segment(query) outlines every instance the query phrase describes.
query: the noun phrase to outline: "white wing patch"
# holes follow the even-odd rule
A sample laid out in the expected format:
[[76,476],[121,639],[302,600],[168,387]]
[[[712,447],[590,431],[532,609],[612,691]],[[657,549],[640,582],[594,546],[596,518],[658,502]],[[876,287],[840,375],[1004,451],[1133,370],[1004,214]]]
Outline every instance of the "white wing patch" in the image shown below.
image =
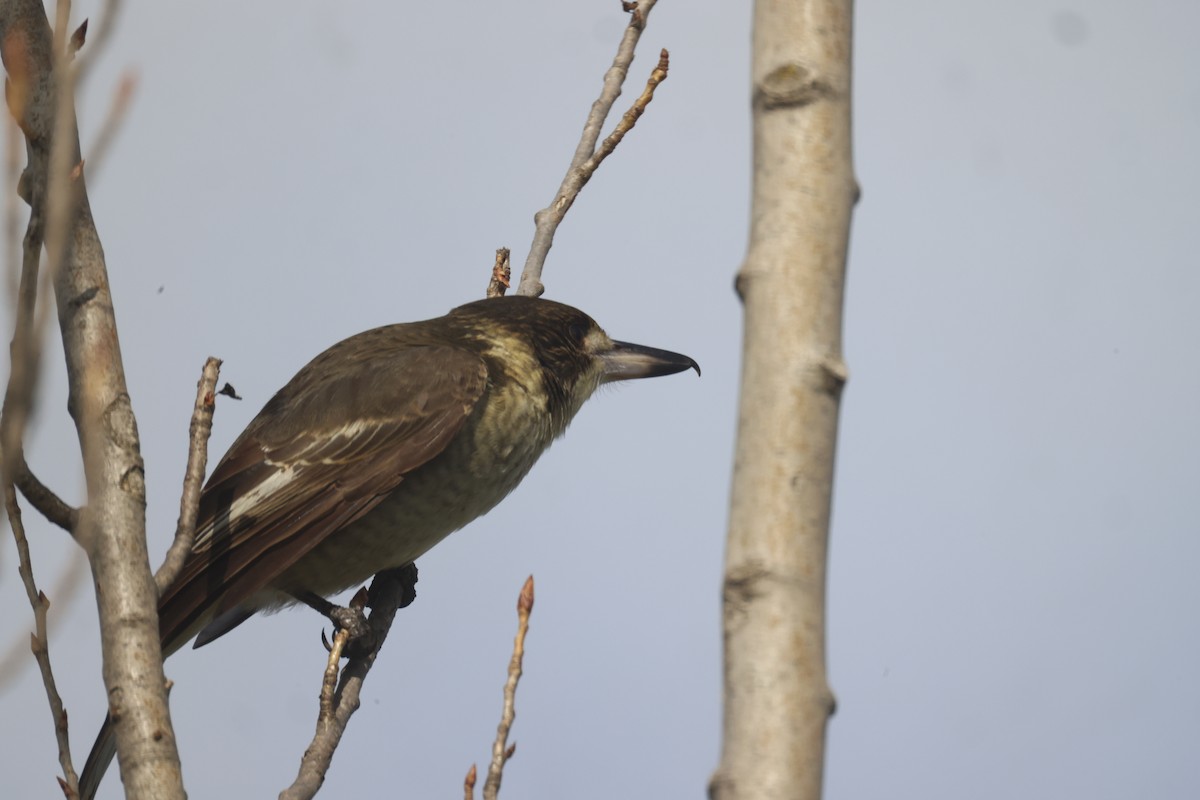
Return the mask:
[[[291,466],[282,466],[264,480],[258,483],[242,496],[232,502],[227,519],[232,523],[243,516],[252,508],[262,509],[263,500],[283,489],[297,477],[297,470]],[[193,551],[200,551],[208,548],[211,544],[216,522],[215,520],[197,531]]]

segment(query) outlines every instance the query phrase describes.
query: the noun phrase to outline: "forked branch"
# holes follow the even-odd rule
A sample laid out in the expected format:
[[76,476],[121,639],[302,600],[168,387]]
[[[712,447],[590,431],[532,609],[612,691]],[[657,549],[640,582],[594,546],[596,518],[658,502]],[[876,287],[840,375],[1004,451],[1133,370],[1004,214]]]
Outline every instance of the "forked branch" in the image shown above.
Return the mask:
[[[88,503],[79,518],[75,536],[87,550],[97,587],[104,671],[118,748],[124,755],[121,774],[129,797],[179,798],[184,796],[175,741],[168,712],[155,608],[156,594],[145,543],[145,482],[138,433],[126,383],[104,255],[88,200],[74,111],[73,88],[77,74],[66,50],[70,2],[58,2],[53,33],[40,0],[1,0],[0,5],[0,54],[7,72],[9,109],[26,138],[28,162],[20,182],[21,194],[31,206],[31,229],[44,225],[49,278],[54,286],[66,365],[70,412],[78,432],[88,489]],[[5,461],[15,465],[20,439],[8,433]],[[6,468],[5,491],[14,471]]]
[[633,59],[636,47],[656,0],[638,0],[638,2],[622,2],[622,8],[631,15],[614,60],[604,77],[602,92],[591,108],[581,138],[569,167],[551,204],[535,214],[535,234],[523,270],[517,294],[539,297],[544,291],[541,275],[558,226],[582,189],[602,161],[615,147],[644,111],[653,96],[654,88],[666,77],[668,53],[662,49],[659,62],[652,74],[643,93],[598,152],[597,147],[603,125],[619,95]]

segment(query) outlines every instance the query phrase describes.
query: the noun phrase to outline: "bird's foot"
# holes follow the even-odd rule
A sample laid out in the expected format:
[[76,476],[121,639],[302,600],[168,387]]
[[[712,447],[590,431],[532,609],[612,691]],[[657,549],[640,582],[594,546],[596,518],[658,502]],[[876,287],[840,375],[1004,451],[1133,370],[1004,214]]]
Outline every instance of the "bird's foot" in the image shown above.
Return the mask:
[[374,650],[377,637],[369,622],[364,610],[367,606],[368,592],[367,587],[362,587],[355,594],[347,607],[333,606],[327,615],[334,625],[337,632],[345,632],[348,636],[343,652],[345,657],[352,658],[367,655]]
[[[343,650],[343,657],[350,658],[371,652],[374,646],[375,636],[370,626],[364,610],[367,604],[367,590],[364,586],[353,597],[347,607],[339,606],[311,592],[306,591],[293,593],[293,597],[329,619],[334,625],[335,633],[343,631],[348,632],[348,639]],[[322,640],[327,650],[332,649],[323,629]]]
[[[418,576],[416,564],[410,563],[401,567],[382,571],[378,573],[369,590],[365,587],[359,589],[346,607],[339,606],[310,591],[296,591],[291,594],[297,601],[309,606],[332,621],[336,632],[344,631],[348,633],[348,639],[343,650],[344,657],[353,658],[368,655],[374,651],[377,639],[377,635],[364,612],[365,608],[375,608],[378,600],[395,608],[404,608],[412,603],[416,596],[415,586]],[[322,630],[322,638],[328,651],[332,648]]]

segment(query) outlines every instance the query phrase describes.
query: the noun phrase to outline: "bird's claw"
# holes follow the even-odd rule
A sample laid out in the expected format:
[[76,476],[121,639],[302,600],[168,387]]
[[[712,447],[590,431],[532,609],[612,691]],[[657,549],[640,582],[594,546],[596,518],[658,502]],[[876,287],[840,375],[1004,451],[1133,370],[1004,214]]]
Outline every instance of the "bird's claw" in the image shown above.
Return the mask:
[[[327,610],[326,614],[333,624],[337,632],[347,632],[348,640],[343,651],[344,655],[351,658],[369,653],[374,649],[375,636],[370,626],[364,610],[367,598],[367,592],[365,588],[359,590],[352,599],[348,607],[332,606]],[[331,650],[323,630],[322,638],[326,645],[327,650]]]

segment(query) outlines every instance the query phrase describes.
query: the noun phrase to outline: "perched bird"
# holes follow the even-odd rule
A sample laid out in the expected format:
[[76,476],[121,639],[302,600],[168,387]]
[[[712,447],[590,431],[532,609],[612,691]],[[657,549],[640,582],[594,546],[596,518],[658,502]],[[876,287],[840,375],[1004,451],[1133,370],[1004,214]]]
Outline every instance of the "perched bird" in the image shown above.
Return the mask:
[[[700,369],[688,356],[612,340],[588,315],[572,307],[542,299],[514,296],[472,302],[434,320],[381,327],[355,335],[329,348],[306,365],[266,404],[217,465],[201,494],[195,544],[177,580],[159,599],[160,631],[164,655],[170,655],[195,636],[197,647],[220,637],[256,613],[294,604],[299,596],[327,596],[363,583],[378,571],[411,563],[449,534],[490,510],[515,488],[554,439],[561,435],[586,399],[602,384]],[[79,781],[83,800],[91,799],[116,750],[113,723],[106,719]]]

